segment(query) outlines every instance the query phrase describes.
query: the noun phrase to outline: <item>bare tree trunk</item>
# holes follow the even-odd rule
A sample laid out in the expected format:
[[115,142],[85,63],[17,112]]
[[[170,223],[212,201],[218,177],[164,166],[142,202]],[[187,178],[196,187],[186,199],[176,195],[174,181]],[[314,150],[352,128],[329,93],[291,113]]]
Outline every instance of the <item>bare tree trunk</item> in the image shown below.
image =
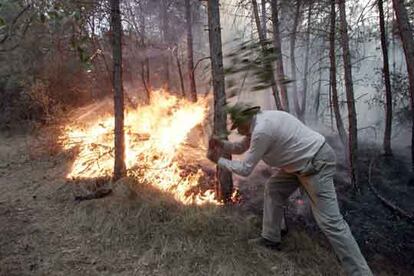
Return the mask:
[[[220,21],[219,0],[208,0],[208,21],[209,33],[210,51],[212,70],[212,75],[214,95],[214,134],[223,137],[227,137],[227,116],[224,108],[226,103],[225,90],[225,84],[223,62]],[[217,175],[218,181],[216,189],[218,199],[226,202],[230,201],[233,189],[232,174],[227,170],[217,167]],[[231,158],[231,155],[223,155],[228,158]]]
[[[147,98],[147,102],[149,105],[151,98],[151,87],[150,72],[150,68],[149,59],[146,53],[144,61],[141,64],[141,76],[142,80],[146,93]],[[140,22],[141,36],[141,43],[142,49],[146,50],[146,45],[145,40],[146,36],[145,17],[143,10],[141,6]]]
[[283,62],[282,47],[279,29],[278,6],[278,0],[271,0],[272,21],[273,33],[273,43],[275,48],[276,60],[276,64],[277,82],[279,86],[281,97],[283,109],[289,113],[289,104],[286,85],[285,82],[285,76]]
[[392,123],[392,96],[390,76],[389,62],[388,53],[388,46],[387,35],[385,27],[384,13],[383,4],[383,0],[378,0],[377,4],[378,4],[379,15],[381,38],[381,44],[383,56],[383,73],[385,88],[385,96],[386,100],[385,111],[386,118],[385,127],[383,148],[386,155],[392,155],[391,143]]
[[302,94],[299,116],[298,116],[301,121],[305,121],[306,108],[307,100],[307,95],[309,67],[310,45],[311,20],[312,18],[312,2],[309,2],[308,14],[307,23],[307,28],[305,44],[306,44],[305,61],[304,72]]
[[[150,72],[150,61],[148,57],[148,55],[145,59],[145,63],[144,65],[146,69],[145,72],[145,76],[146,82],[149,90],[148,93],[149,91],[149,95],[152,89],[151,77]],[[150,99],[150,94],[149,97]]]
[[342,120],[338,97],[337,82],[336,76],[337,72],[336,65],[335,44],[336,24],[336,13],[335,8],[336,10],[335,0],[331,0],[330,26],[330,35],[329,33],[330,49],[329,53],[330,61],[330,81],[332,100],[332,104],[335,117],[336,124],[339,136],[344,146],[348,145],[347,144],[347,136],[344,125]]
[[291,76],[293,80],[292,86],[293,88],[293,99],[295,112],[298,117],[300,113],[299,99],[298,98],[297,84],[296,79],[297,79],[296,70],[295,47],[296,43],[297,31],[300,19],[300,14],[301,0],[297,0],[296,5],[296,9],[295,14],[294,23],[290,37],[290,58],[291,72]]
[[190,100],[194,102],[198,101],[197,100],[197,94],[195,78],[194,73],[194,68],[193,47],[192,22],[191,13],[191,5],[190,0],[185,0],[186,15],[187,33],[187,65],[188,75],[190,87]]
[[151,94],[150,89],[147,82],[146,77],[146,73],[145,64],[143,61],[141,64],[141,79],[144,86],[144,87],[146,94],[146,99],[145,103],[148,104],[150,103],[151,99]]
[[330,125],[331,130],[334,131],[333,122],[333,110],[332,106],[333,108],[332,93],[332,87],[333,86],[329,85],[329,89],[328,94],[329,98],[328,102],[329,106]]
[[[320,102],[320,98],[322,85],[322,67],[319,67],[319,72],[318,83],[315,100],[315,121],[318,121],[319,117]],[[322,57],[322,52],[321,55]]]
[[412,29],[410,25],[409,19],[406,8],[403,0],[393,0],[393,5],[395,12],[400,33],[405,55],[407,67],[409,81],[410,101],[411,105],[412,127],[412,142],[411,146],[412,164],[412,168],[414,171],[414,42]]
[[115,127],[115,149],[114,172],[113,179],[117,180],[126,175],[125,154],[124,125],[124,97],[122,80],[122,50],[121,43],[122,31],[120,11],[119,4],[119,0],[111,0],[111,20],[112,34],[113,56],[113,79],[114,101]]
[[165,58],[164,65],[164,82],[163,87],[167,90],[169,91],[171,87],[170,78],[170,74],[169,70],[170,64],[171,54],[168,48],[170,45],[169,46],[170,41],[169,36],[169,24],[168,9],[168,5],[167,0],[162,0],[161,15],[162,32],[163,38],[163,42],[166,49],[167,55]]
[[267,39],[267,21],[266,8],[266,4],[267,0],[261,0],[261,14],[262,28],[262,32],[265,39]]
[[346,95],[347,101],[348,112],[349,130],[349,138],[348,144],[349,152],[350,174],[352,184],[357,191],[359,191],[357,171],[358,149],[357,117],[355,105],[354,92],[353,88],[352,67],[350,51],[349,46],[349,39],[347,29],[346,11],[345,0],[339,0],[340,21],[340,25],[341,41],[343,52],[344,74]]
[[[271,62],[266,61],[269,59],[266,59],[264,66],[264,70],[265,70],[272,73],[269,73],[269,74],[271,85],[273,96],[275,100],[276,108],[279,110],[284,110],[284,108],[282,104],[280,99],[276,81],[273,71],[273,67],[271,63]],[[255,0],[251,0],[253,9],[253,14],[255,21],[259,37],[259,41],[260,41],[263,53],[265,56],[267,53],[267,49],[266,40],[261,29],[260,19],[259,17],[257,1]]]
[[180,82],[180,86],[183,99],[185,96],[184,77],[183,79],[182,69],[178,53],[178,46],[176,46],[174,50],[173,50],[177,65],[179,77]]

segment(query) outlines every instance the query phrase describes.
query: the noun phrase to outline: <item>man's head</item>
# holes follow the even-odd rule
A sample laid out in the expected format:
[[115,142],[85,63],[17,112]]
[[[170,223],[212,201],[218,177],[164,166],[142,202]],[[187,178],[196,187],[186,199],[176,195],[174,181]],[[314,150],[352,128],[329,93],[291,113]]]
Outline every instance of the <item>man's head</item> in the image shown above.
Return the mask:
[[260,112],[260,107],[258,106],[251,106],[247,104],[241,104],[239,103],[227,108],[227,111],[230,116],[230,118],[232,122],[231,130],[236,129],[237,127],[238,132],[242,135],[249,135],[251,130],[251,123],[253,118],[256,114]]

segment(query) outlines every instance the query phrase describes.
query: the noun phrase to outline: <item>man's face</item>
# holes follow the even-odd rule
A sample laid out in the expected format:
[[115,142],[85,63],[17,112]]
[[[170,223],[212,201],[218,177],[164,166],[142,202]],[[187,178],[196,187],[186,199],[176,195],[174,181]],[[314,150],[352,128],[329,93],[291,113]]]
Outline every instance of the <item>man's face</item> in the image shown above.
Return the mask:
[[237,128],[237,130],[240,135],[246,136],[250,135],[250,122],[246,122],[242,124],[240,124]]

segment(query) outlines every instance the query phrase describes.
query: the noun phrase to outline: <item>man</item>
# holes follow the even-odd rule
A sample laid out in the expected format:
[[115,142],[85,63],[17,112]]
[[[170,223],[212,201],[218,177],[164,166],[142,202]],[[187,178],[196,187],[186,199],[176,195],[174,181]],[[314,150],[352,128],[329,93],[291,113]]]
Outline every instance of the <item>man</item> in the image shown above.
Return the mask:
[[[261,108],[238,104],[228,109],[233,124],[231,130],[237,128],[238,132],[245,137],[239,143],[233,143],[214,137],[210,139],[210,147],[221,149],[209,151],[208,158],[215,163],[241,176],[248,176],[260,160],[272,167],[279,168],[279,172],[268,180],[265,185],[262,234],[260,238],[248,241],[254,244],[278,249],[281,241],[281,225],[283,217],[283,209],[290,195],[299,187],[305,191],[310,199],[312,211],[318,225],[329,240],[348,275],[373,275],[370,270],[346,222],[343,218],[339,210],[333,179],[335,172],[335,154],[322,135],[310,129],[295,117],[283,111],[260,111]],[[215,153],[221,150],[234,154],[240,154],[247,151],[244,160],[240,161],[221,158]]]

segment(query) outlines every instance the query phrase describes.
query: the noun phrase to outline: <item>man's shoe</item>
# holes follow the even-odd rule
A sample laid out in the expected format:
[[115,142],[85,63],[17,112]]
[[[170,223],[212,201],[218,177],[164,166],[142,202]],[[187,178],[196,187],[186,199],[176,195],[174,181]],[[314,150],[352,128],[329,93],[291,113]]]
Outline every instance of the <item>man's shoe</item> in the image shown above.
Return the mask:
[[280,251],[281,249],[281,243],[279,242],[274,242],[269,240],[262,237],[258,237],[260,238],[251,239],[247,240],[250,245],[263,247],[274,250]]

